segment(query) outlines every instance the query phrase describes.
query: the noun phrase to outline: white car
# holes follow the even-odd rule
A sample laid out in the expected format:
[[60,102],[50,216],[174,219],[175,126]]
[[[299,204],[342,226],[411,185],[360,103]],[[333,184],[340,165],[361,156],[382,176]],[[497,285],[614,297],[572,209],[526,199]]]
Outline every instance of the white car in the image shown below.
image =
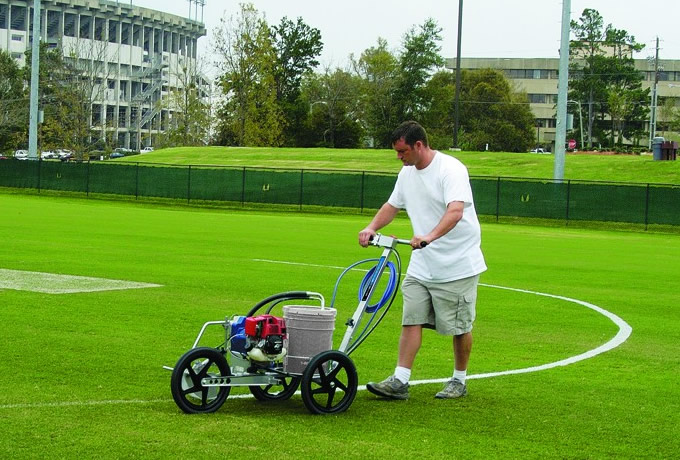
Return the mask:
[[40,157],[42,159],[57,159],[58,157],[57,153],[50,150],[46,151],[41,152]]
[[141,149],[140,153],[149,153],[154,151],[153,147],[148,146]]
[[62,160],[67,160],[73,157],[73,152],[69,150],[65,149],[58,149],[56,152],[57,158],[58,158]]
[[16,150],[14,153],[14,158],[18,160],[27,160],[28,158],[28,152],[25,150]]
[[544,154],[549,154],[549,152],[547,152],[542,148],[535,148],[537,149],[533,149],[529,152],[533,153]]

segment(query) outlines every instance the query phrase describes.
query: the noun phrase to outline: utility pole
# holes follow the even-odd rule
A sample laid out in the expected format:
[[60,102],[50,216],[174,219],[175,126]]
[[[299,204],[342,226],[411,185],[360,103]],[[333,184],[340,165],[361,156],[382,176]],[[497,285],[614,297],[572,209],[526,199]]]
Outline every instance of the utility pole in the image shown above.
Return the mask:
[[651,104],[650,125],[649,148],[651,151],[652,147],[652,141],[655,136],[656,130],[656,125],[657,95],[657,89],[659,77],[659,39],[657,36],[656,40],[656,44],[654,66],[654,82],[653,87]]
[[563,0],[562,13],[562,21],[560,51],[558,86],[557,117],[557,125],[555,143],[554,174],[554,180],[564,180],[565,151],[567,120],[568,75],[569,53],[570,17],[570,0]]
[[41,32],[40,7],[40,0],[34,0],[33,28],[32,39],[31,78],[30,90],[29,113],[29,141],[28,158],[31,160],[37,160],[38,156],[37,139],[38,135],[37,130],[39,113],[38,108],[39,80],[40,38]]
[[461,47],[463,0],[459,0],[458,25],[457,51],[456,66],[456,83],[455,92],[454,115],[454,122],[453,145],[454,148],[458,148],[459,115],[459,106],[461,78],[460,76],[461,58]]

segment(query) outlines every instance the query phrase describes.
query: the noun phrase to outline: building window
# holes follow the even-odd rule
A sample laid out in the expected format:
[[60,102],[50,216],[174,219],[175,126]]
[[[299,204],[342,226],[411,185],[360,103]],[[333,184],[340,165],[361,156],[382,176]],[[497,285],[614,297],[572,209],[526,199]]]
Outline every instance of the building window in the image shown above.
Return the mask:
[[80,18],[80,26],[79,37],[87,39],[91,38],[90,33],[90,29],[92,17],[88,16],[85,16],[81,15]]
[[16,30],[26,30],[26,20],[27,8],[23,6],[11,5],[11,29]]
[[12,34],[12,37],[11,37],[13,41],[23,41],[24,38],[23,35],[16,34]]
[[118,22],[113,20],[109,20],[108,33],[108,41],[111,43],[117,43],[118,41],[118,30],[119,24]]
[[18,52],[12,52],[11,55],[15,60],[21,60],[23,56],[23,54]]
[[7,21],[8,15],[7,17],[8,9],[8,5],[4,4],[0,4],[0,29],[7,29]]
[[105,22],[106,20],[102,18],[95,18],[94,34],[94,38],[95,40],[104,41],[105,37],[104,35],[105,31]]
[[76,37],[76,23],[77,15],[70,13],[64,13],[64,35],[70,37]]
[[546,95],[544,94],[528,94],[529,102],[532,104],[541,104],[546,103]]

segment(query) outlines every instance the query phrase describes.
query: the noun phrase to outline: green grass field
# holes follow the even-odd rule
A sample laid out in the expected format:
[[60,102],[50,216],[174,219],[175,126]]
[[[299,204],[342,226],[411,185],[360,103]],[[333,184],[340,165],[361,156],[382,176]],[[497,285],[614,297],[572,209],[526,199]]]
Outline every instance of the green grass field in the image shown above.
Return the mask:
[[[195,165],[199,164],[306,169],[335,169],[398,172],[401,164],[392,150],[273,148],[199,147],[166,148],[147,154],[133,156],[111,161],[127,161],[152,162],[168,164]],[[652,156],[566,154],[564,179],[649,183],[680,184],[680,161],[653,161]],[[541,178],[553,178],[554,156],[525,153],[485,152],[455,152],[454,155],[468,167],[470,175]]]
[[[0,269],[55,273],[160,284],[156,288],[56,294],[0,288],[0,316],[3,326],[0,409],[0,458],[260,458],[676,458],[680,447],[678,370],[680,363],[680,316],[678,309],[680,238],[668,235],[491,224],[483,224],[483,247],[489,269],[481,278],[468,397],[458,402],[433,399],[441,384],[414,384],[408,402],[382,401],[361,390],[347,413],[331,416],[310,416],[298,395],[285,402],[263,403],[250,398],[231,398],[215,414],[192,416],[181,413],[170,396],[170,373],[161,366],[172,365],[190,347],[203,322],[243,313],[262,298],[277,292],[301,289],[322,292],[329,301],[340,266],[378,255],[378,250],[359,248],[356,235],[371,216],[333,216],[198,209],[78,199],[0,194],[0,231],[5,237],[0,250]],[[395,366],[401,298],[373,335],[353,355],[361,384],[387,376]],[[495,288],[491,285],[522,289],[587,301],[622,318],[633,328],[631,337],[613,350],[570,365],[532,373],[477,379],[480,374],[544,365],[584,353],[611,340],[619,329],[610,319],[584,306],[564,300]],[[447,378],[453,369],[449,341],[429,332],[413,371],[413,380]],[[346,283],[337,303],[336,346],[355,305],[360,274]],[[385,232],[408,238],[411,229],[407,219],[398,219]],[[298,266],[257,261],[265,258]],[[234,389],[232,395],[249,393]]]

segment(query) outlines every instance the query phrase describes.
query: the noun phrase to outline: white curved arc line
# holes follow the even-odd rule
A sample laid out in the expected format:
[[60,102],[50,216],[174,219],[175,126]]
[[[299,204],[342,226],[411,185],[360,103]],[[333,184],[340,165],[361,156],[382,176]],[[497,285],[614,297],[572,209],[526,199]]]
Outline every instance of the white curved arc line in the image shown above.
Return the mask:
[[[597,312],[608,318],[618,326],[619,330],[615,336],[607,342],[595,348],[580,354],[561,360],[541,365],[503,371],[469,375],[466,379],[478,379],[535,372],[568,365],[593,357],[616,348],[627,340],[632,332],[632,327],[618,316],[596,305],[580,300],[567,297],[534,291],[495,285],[479,283],[480,286],[542,296],[579,304]],[[146,404],[170,401],[165,399],[143,400],[136,399],[132,400],[75,401],[67,402],[13,404],[0,405],[0,409],[36,408],[126,404]],[[331,268],[345,268],[310,264],[258,259],[253,260],[263,262]],[[451,377],[446,378],[410,381],[409,385],[414,385],[447,382]],[[251,394],[230,395],[230,399],[252,398]],[[366,385],[359,385],[356,390],[361,391],[366,390]]]

